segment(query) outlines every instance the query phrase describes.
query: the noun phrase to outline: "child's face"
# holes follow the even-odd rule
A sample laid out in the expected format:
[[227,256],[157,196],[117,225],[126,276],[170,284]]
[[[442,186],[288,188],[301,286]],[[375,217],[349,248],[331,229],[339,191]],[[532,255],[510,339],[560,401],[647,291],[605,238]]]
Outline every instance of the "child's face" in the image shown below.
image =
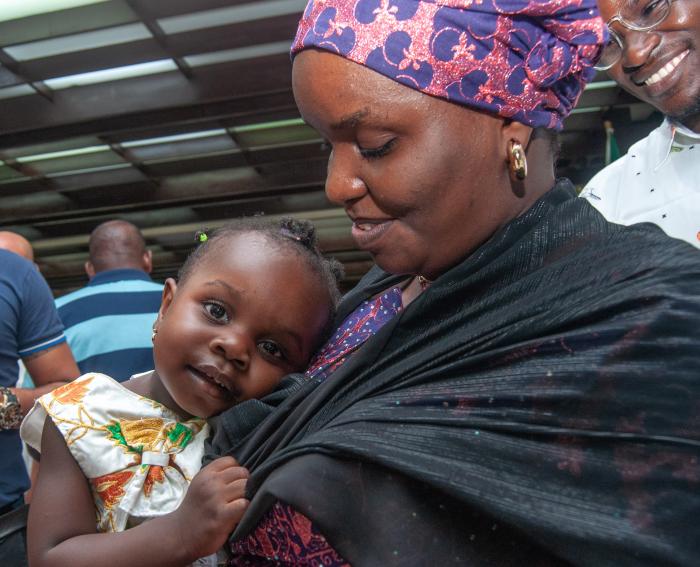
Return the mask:
[[178,287],[173,280],[167,280],[158,320],[154,349],[155,367],[165,389],[163,395],[181,409],[184,414],[207,417],[217,414],[241,401],[262,396],[272,391],[285,374],[304,369],[327,322],[330,298],[317,277],[297,255],[284,248],[278,249],[259,234],[251,232],[241,234],[223,243],[218,243],[195,268],[183,285]]

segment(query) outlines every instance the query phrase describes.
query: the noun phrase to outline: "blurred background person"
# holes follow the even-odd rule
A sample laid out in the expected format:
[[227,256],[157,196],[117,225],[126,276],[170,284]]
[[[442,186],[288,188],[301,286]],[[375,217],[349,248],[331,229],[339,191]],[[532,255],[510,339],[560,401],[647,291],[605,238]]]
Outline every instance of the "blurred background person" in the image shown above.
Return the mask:
[[29,241],[19,234],[8,231],[0,231],[0,249],[4,249],[21,256],[34,263],[34,254],[33,249]]
[[[22,236],[3,232],[0,247],[8,246],[12,251],[0,248],[0,565],[26,566],[26,510],[24,504],[24,495],[31,485],[23,460],[18,428],[24,415],[33,405],[35,399],[78,376],[79,371],[65,337],[62,324],[58,316],[49,287],[33,263],[25,257],[33,257],[29,243]],[[16,388],[19,358],[23,361],[36,386],[31,388]]]
[[56,302],[61,319],[65,325],[67,338],[82,373],[95,371],[107,374],[122,382],[133,375],[153,369],[153,362],[151,334],[160,304],[163,286],[152,281],[149,275],[152,269],[152,256],[139,229],[131,223],[120,220],[113,220],[101,224],[94,229],[89,240],[89,259],[85,264],[85,270],[90,280],[87,286],[60,298]]
[[632,146],[626,155],[606,167],[589,182],[581,194],[610,221],[626,225],[642,222],[654,222],[671,236],[685,240],[700,248],[700,84],[700,3],[689,0],[663,0],[652,2],[622,2],[618,0],[598,0],[600,11],[608,26],[610,36],[598,67],[605,70],[629,93],[653,106],[665,115],[663,123],[646,137]]

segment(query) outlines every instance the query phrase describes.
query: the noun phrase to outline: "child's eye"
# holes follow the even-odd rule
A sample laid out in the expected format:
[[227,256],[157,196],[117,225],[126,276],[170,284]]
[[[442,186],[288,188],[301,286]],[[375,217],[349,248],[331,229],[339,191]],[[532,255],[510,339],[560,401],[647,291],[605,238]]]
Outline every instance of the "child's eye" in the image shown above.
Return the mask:
[[381,146],[374,148],[364,148],[358,145],[359,151],[363,158],[370,160],[380,158],[388,154],[391,150],[396,142],[396,138],[393,138]]
[[223,306],[218,303],[212,302],[205,302],[204,305],[204,309],[208,316],[218,322],[225,322],[228,318],[228,314],[226,310]]
[[282,359],[284,358],[284,354],[280,348],[277,344],[271,341],[263,341],[258,344],[258,348],[262,351],[264,355],[275,358]]

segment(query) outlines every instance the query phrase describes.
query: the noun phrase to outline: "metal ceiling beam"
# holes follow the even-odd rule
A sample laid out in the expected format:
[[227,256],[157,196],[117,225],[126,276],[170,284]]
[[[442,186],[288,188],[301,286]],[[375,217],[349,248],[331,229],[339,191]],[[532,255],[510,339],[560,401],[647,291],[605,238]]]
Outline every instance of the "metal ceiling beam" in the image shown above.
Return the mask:
[[[137,81],[133,99],[129,100],[126,85],[120,85],[119,93],[124,97],[116,109],[110,110],[110,104],[118,94],[102,99],[101,95],[109,88],[97,85],[73,90],[91,89],[91,93],[70,93],[62,91],[58,110],[36,107],[36,100],[16,103],[20,99],[3,101],[3,111],[0,115],[0,148],[15,147],[87,135],[116,136],[128,138],[141,130],[176,125],[184,126],[212,120],[227,120],[236,121],[240,118],[248,122],[256,122],[256,115],[265,116],[273,111],[277,117],[291,118],[299,117],[290,86],[266,90],[205,102],[189,86],[184,93],[169,97],[171,90],[182,87],[182,78],[170,72],[178,79],[171,82],[157,77],[153,84],[158,87],[149,93],[148,89]],[[158,107],[153,101],[158,98],[181,104],[168,108]],[[10,118],[11,113],[18,113],[18,117]],[[216,81],[213,72],[210,81]],[[35,110],[38,116],[31,118]],[[140,106],[139,101],[147,102]],[[59,117],[60,110],[65,112]],[[114,114],[121,110],[123,114]],[[84,102],[88,107],[82,108]]]

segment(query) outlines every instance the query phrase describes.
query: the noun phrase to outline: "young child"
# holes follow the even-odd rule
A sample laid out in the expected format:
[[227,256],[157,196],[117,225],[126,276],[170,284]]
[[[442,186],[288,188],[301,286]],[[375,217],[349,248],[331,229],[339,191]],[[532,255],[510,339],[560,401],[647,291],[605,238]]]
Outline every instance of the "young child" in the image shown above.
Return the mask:
[[41,468],[30,512],[28,536],[29,559],[32,566],[146,566],[185,565],[216,552],[239,521],[247,505],[244,495],[247,472],[230,457],[219,459],[199,471],[209,418],[240,402],[269,394],[286,374],[302,370],[325,337],[339,294],[337,287],[338,264],[324,259],[316,246],[313,225],[288,219],[274,225],[259,218],[245,219],[217,231],[195,250],[181,269],[177,284],[172,278],[166,281],[160,310],[153,331],[155,370],[119,383],[106,375],[91,373],[40,398],[23,423],[20,432],[27,443],[41,451]]

